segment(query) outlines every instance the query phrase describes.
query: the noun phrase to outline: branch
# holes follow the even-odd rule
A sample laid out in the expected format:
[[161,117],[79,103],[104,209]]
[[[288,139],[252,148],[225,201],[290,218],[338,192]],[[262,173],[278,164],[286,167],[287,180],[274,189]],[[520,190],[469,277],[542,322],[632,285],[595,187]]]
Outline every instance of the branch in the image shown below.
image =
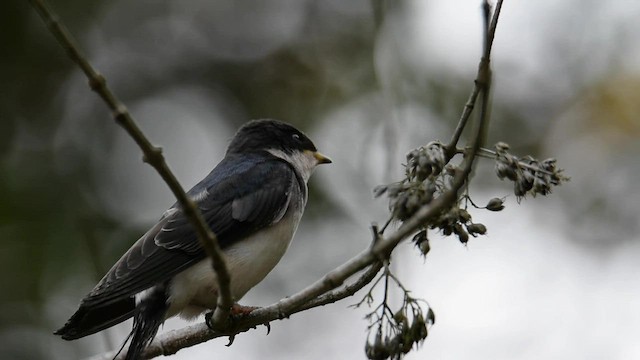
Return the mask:
[[[160,335],[143,351],[142,358],[148,359],[162,355],[166,356],[174,354],[181,349],[202,343],[215,338],[227,336],[234,336],[240,333],[245,332],[259,325],[266,324],[273,320],[288,318],[290,315],[317,307],[337,302],[354,294],[372,281],[382,267],[382,262],[377,262],[372,265],[354,282],[338,290],[320,296],[300,306],[294,310],[286,313],[279,313],[276,304],[270,306],[271,310],[264,316],[252,316],[253,320],[241,321],[234,323],[234,329],[220,332],[210,330],[205,324],[201,323],[180,329],[167,332]],[[86,360],[111,360],[117,352],[113,351],[94,356]],[[115,360],[120,360],[124,358],[124,354],[120,354]],[[267,308],[261,308],[251,313],[257,312]]]
[[452,158],[456,153],[456,148],[473,110],[478,96],[482,88],[488,74],[484,74],[483,66],[483,62],[486,61],[486,69],[489,70],[489,60],[492,47],[503,0],[499,0],[496,5],[490,22],[489,23],[490,7],[487,1],[483,2],[483,8],[485,25],[485,29],[483,49],[483,54],[476,77],[472,91],[465,105],[459,121],[450,141],[445,147],[445,153],[448,159]]
[[216,236],[205,223],[201,213],[197,208],[193,200],[189,198],[175,176],[169,168],[162,153],[162,149],[153,145],[144,134],[133,119],[126,107],[111,91],[107,85],[104,76],[94,69],[87,59],[80,51],[68,29],[60,21],[44,0],[29,0],[50,31],[68,55],[82,70],[89,81],[89,85],[104,101],[113,113],[114,120],[133,138],[144,154],[143,160],[156,170],[171,190],[194,229],[196,233],[201,246],[212,261],[212,267],[217,277],[219,293],[217,302],[216,313],[214,324],[221,324],[228,317],[233,301],[229,290],[230,277]]
[[339,290],[324,294],[311,300],[298,309],[301,311],[319,306],[323,306],[327,304],[336,302],[353,295],[373,280],[383,266],[383,262],[377,262],[372,265],[357,281]]

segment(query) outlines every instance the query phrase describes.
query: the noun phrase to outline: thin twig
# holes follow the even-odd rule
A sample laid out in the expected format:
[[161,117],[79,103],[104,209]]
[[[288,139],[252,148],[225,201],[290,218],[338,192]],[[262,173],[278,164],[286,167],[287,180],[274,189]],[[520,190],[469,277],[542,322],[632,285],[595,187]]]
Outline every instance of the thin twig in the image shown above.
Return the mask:
[[354,294],[372,281],[378,273],[382,267],[382,262],[377,262],[372,265],[360,278],[351,284],[350,284],[339,290],[338,290],[324,294],[313,299],[301,306],[298,310],[301,311],[339,301]]
[[[456,148],[458,143],[470,117],[474,108],[477,97],[481,91],[483,76],[479,76],[481,75],[482,60],[472,90],[472,91],[465,105],[458,123],[450,141],[445,147],[445,153],[447,156],[447,160],[451,159],[456,153]],[[503,1],[501,0],[497,2],[490,22],[485,21],[484,34],[483,56],[488,62],[495,35],[495,33]],[[487,9],[488,4],[486,1],[482,8]]]
[[205,223],[201,213],[192,199],[189,198],[175,176],[169,168],[162,153],[162,149],[153,145],[144,134],[133,119],[126,107],[112,92],[106,83],[106,79],[95,69],[80,51],[68,29],[61,22],[44,0],[29,0],[50,31],[68,55],[82,70],[88,79],[91,89],[97,93],[112,111],[115,121],[133,138],[144,154],[143,160],[155,169],[170,188],[195,231],[202,247],[212,262],[212,267],[218,280],[218,296],[216,312],[218,321],[216,324],[222,324],[221,319],[227,319],[233,302],[230,292],[230,278],[223,255],[215,235]]
[[451,159],[455,155],[456,147],[469,118],[474,108],[477,97],[480,91],[480,87],[476,79],[474,86],[470,95],[464,107],[462,114],[452,137],[449,143],[445,147],[445,152],[447,159]]
[[[518,165],[519,167],[526,168],[533,171],[548,175],[553,175],[555,174],[551,171],[546,170],[538,166],[533,165],[526,163],[519,159],[517,159]],[[495,160],[497,156],[496,152],[487,148],[480,147],[475,155],[478,157],[483,157],[481,158],[491,159]],[[460,148],[456,148],[455,154],[464,154],[467,150]]]

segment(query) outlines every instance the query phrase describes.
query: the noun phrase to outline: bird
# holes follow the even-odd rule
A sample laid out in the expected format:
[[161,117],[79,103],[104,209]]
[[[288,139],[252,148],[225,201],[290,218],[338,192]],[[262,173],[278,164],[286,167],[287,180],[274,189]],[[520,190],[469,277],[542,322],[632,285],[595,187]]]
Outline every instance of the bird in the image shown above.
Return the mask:
[[[229,143],[224,157],[207,176],[187,192],[201,213],[206,224],[216,235],[231,278],[230,291],[235,303],[253,287],[263,280],[281,259],[292,241],[306,205],[308,194],[307,182],[317,165],[331,163],[330,158],[319,152],[314,144],[305,134],[288,123],[271,119],[251,120],[241,126]],[[66,340],[73,340],[96,333],[133,317],[132,329],[123,346],[131,339],[125,360],[137,360],[151,342],[166,319],[175,316],[192,319],[207,311],[215,310],[217,299],[217,281],[210,262],[181,206],[177,202],[162,214],[158,222],[136,241],[81,301],[79,307],[62,328],[54,332]]]

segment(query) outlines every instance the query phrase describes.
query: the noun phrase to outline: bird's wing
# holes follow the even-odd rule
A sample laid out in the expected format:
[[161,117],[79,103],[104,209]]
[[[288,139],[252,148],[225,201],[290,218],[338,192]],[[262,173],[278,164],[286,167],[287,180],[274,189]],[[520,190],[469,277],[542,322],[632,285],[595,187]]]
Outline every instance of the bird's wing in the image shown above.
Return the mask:
[[[195,201],[205,220],[217,236],[220,245],[223,249],[238,240],[280,219],[288,205],[295,186],[305,186],[290,165],[276,158],[261,158],[250,161],[236,162],[226,158],[200,183],[188,193]],[[169,279],[174,275],[206,257],[190,223],[180,208],[174,205],[161,220],[130,248],[83,301],[81,306],[90,307],[100,307],[133,295]]]

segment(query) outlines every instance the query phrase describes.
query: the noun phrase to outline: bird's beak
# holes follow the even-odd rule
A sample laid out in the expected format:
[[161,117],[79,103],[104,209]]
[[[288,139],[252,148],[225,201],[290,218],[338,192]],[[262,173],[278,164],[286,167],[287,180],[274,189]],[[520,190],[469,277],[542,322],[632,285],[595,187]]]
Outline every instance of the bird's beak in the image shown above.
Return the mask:
[[313,153],[313,155],[316,159],[318,162],[318,164],[328,164],[332,163],[332,160],[328,157],[316,151],[316,152]]

